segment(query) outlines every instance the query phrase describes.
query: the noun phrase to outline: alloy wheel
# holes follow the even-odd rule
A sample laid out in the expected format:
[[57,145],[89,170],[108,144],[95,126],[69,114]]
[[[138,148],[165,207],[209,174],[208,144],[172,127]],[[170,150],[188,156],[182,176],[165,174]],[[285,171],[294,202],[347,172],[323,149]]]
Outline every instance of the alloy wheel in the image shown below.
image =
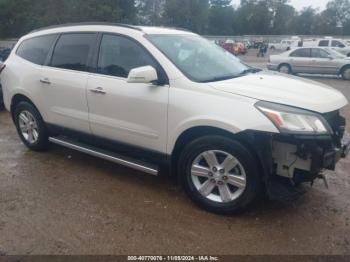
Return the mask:
[[212,201],[220,203],[227,203],[235,200],[241,196],[244,192],[247,184],[245,171],[242,165],[237,158],[226,152],[222,151],[211,150],[201,153],[193,162],[191,168],[191,178],[194,185],[198,192],[204,197]]
[[279,70],[279,72],[286,74],[289,74],[290,72],[290,68],[287,66],[281,66]]
[[20,130],[23,137],[28,143],[33,144],[37,142],[39,138],[39,131],[38,126],[36,120],[30,112],[26,111],[22,111],[19,115],[19,117],[18,121]]
[[349,80],[350,80],[350,68],[346,68],[348,69],[345,69],[344,74],[343,72],[344,79]]

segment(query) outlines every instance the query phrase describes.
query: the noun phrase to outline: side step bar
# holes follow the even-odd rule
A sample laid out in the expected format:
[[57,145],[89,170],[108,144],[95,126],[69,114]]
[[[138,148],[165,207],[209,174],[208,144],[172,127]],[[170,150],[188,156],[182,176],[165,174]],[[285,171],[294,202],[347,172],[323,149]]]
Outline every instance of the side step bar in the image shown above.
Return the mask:
[[92,146],[83,144],[78,142],[69,140],[65,138],[59,137],[49,137],[49,141],[55,144],[75,150],[96,157],[110,161],[139,171],[144,172],[151,175],[157,176],[159,172],[158,167],[148,164],[142,162],[137,160],[133,160],[129,158],[123,157],[114,153],[102,150]]

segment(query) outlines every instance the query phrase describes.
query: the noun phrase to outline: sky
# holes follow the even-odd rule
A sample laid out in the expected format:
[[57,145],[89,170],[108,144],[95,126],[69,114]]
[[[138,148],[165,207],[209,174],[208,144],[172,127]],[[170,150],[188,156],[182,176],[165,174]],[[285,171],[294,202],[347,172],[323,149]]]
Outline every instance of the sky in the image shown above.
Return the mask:
[[[328,0],[290,0],[289,4],[293,6],[299,11],[303,9],[305,7],[311,6],[314,8],[320,8],[321,11],[325,9],[328,2]],[[238,6],[240,4],[240,0],[233,0],[233,4],[236,6]]]

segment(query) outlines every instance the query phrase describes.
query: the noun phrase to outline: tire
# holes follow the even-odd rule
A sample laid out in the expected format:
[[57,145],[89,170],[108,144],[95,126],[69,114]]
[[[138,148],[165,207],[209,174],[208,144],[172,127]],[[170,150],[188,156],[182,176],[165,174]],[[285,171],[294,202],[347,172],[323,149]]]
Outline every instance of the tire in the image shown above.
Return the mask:
[[3,96],[1,84],[0,85],[0,111],[3,110],[4,110],[4,105]]
[[15,124],[19,135],[23,143],[30,149],[34,151],[44,151],[48,148],[49,144],[48,139],[48,131],[46,126],[40,114],[36,108],[30,103],[26,102],[21,102],[15,107],[13,115]]
[[341,74],[342,78],[345,80],[350,80],[350,66],[346,66],[346,67],[342,69]]
[[[253,202],[260,191],[262,182],[261,177],[258,171],[256,160],[247,148],[237,141],[221,136],[206,136],[197,139],[188,144],[181,153],[178,164],[178,173],[182,184],[186,192],[195,204],[204,209],[210,212],[225,215],[229,215],[245,209]],[[214,153],[218,164],[213,170],[214,165],[210,165],[206,159]],[[225,160],[230,159],[237,162],[236,166],[229,161],[225,164]],[[225,165],[228,170],[221,170]],[[200,170],[201,176],[196,171]],[[230,193],[225,194],[229,189]],[[230,168],[233,164],[234,168]],[[203,152],[206,157],[203,157]]]
[[290,65],[286,64],[281,64],[280,66],[279,64],[278,70],[280,73],[291,74],[292,74],[292,70]]

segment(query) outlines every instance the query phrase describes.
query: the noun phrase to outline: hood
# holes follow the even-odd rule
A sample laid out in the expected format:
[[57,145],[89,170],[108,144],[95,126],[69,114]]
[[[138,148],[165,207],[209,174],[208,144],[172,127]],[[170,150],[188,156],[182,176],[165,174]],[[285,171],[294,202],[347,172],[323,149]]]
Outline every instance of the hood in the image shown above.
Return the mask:
[[253,98],[259,100],[267,101],[291,106],[305,109],[320,113],[325,113],[337,110],[343,107],[348,103],[345,97],[338,91],[326,85],[313,81],[293,76],[272,72],[268,72],[262,71],[262,72],[228,80],[219,82],[214,82],[210,83],[210,86],[221,91]]

